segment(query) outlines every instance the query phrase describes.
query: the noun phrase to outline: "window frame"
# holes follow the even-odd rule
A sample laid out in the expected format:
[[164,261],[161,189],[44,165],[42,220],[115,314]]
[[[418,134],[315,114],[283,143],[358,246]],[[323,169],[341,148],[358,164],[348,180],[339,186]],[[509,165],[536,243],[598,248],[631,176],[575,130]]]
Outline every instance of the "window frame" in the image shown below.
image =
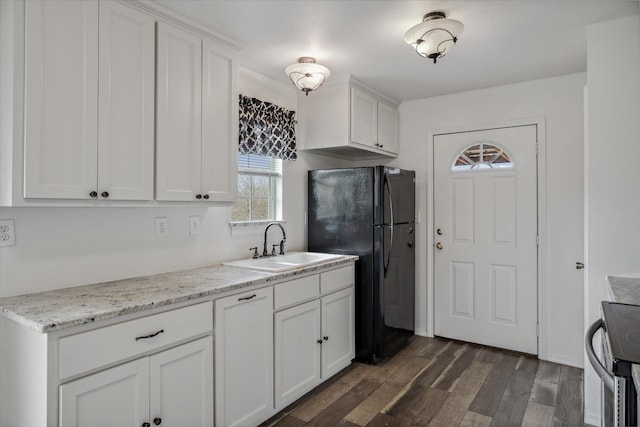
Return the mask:
[[[233,215],[234,211],[232,207],[230,214],[230,223],[232,226],[243,225],[254,225],[265,224],[269,222],[282,220],[282,192],[283,160],[272,156],[263,156],[255,154],[246,154],[238,153],[238,174],[237,183],[238,187],[243,176],[251,179],[254,177],[265,177],[269,178],[269,194],[266,196],[255,196],[251,194],[248,196],[241,196],[238,188],[237,203],[233,207],[237,206],[240,200],[249,200],[249,220],[243,220],[234,219]],[[243,156],[252,156],[263,157],[269,159],[270,165],[270,169],[255,168],[239,166]],[[260,219],[252,219],[252,200],[257,200],[259,199],[267,199],[268,203],[268,218]]]

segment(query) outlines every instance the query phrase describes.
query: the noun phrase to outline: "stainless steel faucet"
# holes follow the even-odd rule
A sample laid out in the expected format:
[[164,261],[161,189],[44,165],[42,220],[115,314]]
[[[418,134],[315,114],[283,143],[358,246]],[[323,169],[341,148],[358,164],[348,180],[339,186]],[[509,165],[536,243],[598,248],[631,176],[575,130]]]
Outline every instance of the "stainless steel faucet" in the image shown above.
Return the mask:
[[[285,254],[284,249],[284,244],[286,240],[286,235],[285,231],[283,227],[280,223],[276,222],[272,222],[267,225],[265,229],[264,236],[263,252],[262,256],[270,256],[267,249],[267,233],[270,227],[274,225],[276,225],[281,229],[283,237],[279,244],[280,248],[280,255],[284,255]],[[271,254],[275,256],[275,253]]]

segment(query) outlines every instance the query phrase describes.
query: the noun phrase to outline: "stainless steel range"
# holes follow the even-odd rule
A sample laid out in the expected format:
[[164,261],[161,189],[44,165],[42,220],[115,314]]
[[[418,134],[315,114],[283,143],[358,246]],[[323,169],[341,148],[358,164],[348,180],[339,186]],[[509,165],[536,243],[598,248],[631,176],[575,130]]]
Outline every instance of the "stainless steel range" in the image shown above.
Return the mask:
[[[608,302],[602,302],[602,318],[593,323],[587,330],[586,339],[586,351],[590,362],[601,380],[601,402],[602,426],[638,426],[638,395],[632,377],[632,364],[640,364],[640,306]],[[600,329],[604,330],[601,341],[602,347],[602,357],[600,361],[595,353],[592,342],[595,334]]]

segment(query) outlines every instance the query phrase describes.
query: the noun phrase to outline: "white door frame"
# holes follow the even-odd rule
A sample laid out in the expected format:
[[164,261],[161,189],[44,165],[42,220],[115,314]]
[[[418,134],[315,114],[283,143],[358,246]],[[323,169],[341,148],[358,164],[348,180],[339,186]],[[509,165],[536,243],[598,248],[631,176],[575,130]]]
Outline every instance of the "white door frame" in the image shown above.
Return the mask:
[[532,125],[536,125],[537,143],[537,221],[539,242],[537,254],[538,336],[538,359],[547,360],[547,331],[546,310],[547,292],[546,231],[546,129],[544,116],[530,118],[477,124],[462,125],[432,129],[428,132],[427,143],[427,233],[427,253],[426,257],[427,273],[427,335],[433,338],[435,321],[434,306],[435,291],[434,286],[434,268],[435,264],[434,237],[434,137],[438,135],[486,130],[498,128],[513,127]]

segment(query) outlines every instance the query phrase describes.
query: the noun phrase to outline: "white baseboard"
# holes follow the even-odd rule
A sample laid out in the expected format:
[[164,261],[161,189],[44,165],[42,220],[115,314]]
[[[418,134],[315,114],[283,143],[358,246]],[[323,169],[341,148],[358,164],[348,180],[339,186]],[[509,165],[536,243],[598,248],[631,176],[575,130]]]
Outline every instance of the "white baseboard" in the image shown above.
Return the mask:
[[416,329],[414,332],[415,335],[426,337],[429,337],[428,333],[427,335],[427,330],[425,329],[419,328],[421,329]]
[[584,360],[582,359],[578,361],[559,355],[547,354],[547,358],[540,360],[544,360],[550,362],[566,365],[582,369],[584,369]]
[[584,423],[587,424],[595,426],[599,426],[600,424],[600,415],[599,413],[585,412],[584,417]]

